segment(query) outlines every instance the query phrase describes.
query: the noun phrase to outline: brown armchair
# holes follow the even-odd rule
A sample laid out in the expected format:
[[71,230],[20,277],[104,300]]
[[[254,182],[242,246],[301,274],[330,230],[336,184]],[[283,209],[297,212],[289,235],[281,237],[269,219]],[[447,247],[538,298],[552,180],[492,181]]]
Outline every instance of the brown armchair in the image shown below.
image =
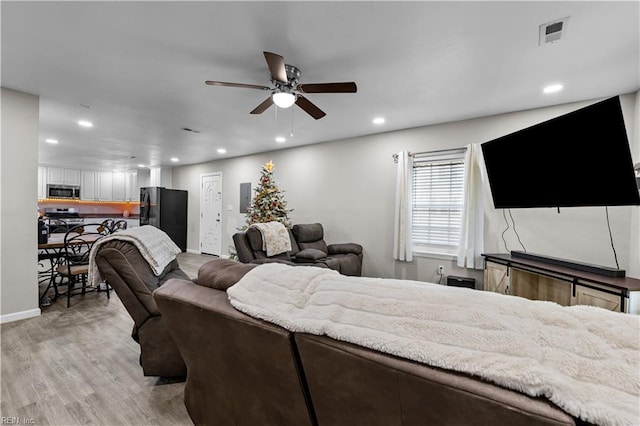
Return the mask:
[[296,263],[301,262],[307,262],[311,260],[321,263],[325,263],[328,268],[336,270],[344,275],[361,276],[363,254],[361,245],[354,243],[347,243],[327,244],[324,239],[324,232],[322,224],[318,223],[312,224],[298,224],[293,226],[292,232],[295,240],[300,250],[296,255],[294,260]]
[[163,318],[152,296],[152,292],[168,280],[172,278],[190,279],[179,267],[177,259],[167,266],[160,276],[155,276],[152,269],[134,244],[129,242],[115,239],[98,246],[95,261],[101,276],[113,288],[134,321],[132,338],[140,344],[140,362],[145,376],[182,377],[186,376],[186,367],[182,357],[167,328]]

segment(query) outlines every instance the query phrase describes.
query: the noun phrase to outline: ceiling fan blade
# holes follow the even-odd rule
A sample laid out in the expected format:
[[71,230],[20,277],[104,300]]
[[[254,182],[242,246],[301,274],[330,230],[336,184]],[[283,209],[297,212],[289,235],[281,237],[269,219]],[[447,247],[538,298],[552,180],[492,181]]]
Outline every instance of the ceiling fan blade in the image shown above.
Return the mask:
[[288,81],[286,72],[285,67],[284,59],[282,56],[269,52],[263,52],[270,72],[272,77],[276,80],[283,83],[287,83]]
[[268,98],[250,112],[250,114],[260,114],[267,110],[273,103],[272,97],[270,95]]
[[357,92],[357,87],[355,82],[340,82],[338,83],[328,83],[306,84],[298,84],[295,89],[304,93],[353,93]]
[[247,88],[257,89],[264,90],[271,90],[271,88],[265,86],[249,84],[235,83],[224,82],[216,81],[205,81],[205,84],[209,85],[220,86],[232,87]]
[[298,93],[297,98],[295,103],[302,109],[310,115],[316,120],[321,118],[325,116],[326,114],[314,104],[304,97]]

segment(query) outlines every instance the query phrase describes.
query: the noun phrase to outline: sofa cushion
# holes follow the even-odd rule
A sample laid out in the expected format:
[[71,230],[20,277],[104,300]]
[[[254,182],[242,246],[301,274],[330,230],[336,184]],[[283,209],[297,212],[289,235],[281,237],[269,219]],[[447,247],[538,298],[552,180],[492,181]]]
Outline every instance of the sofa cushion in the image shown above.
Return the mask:
[[299,243],[306,243],[315,242],[324,238],[323,228],[320,223],[315,223],[313,224],[297,224],[293,226],[293,232],[295,240]]
[[[268,258],[263,250],[262,235],[258,229],[254,227],[250,227],[245,232],[249,245],[253,253],[253,257],[257,259],[265,258],[272,259],[279,259],[288,261],[291,260],[291,256],[295,256],[300,249],[299,248],[290,230],[287,230],[290,238],[292,250],[288,252],[269,257]],[[235,238],[233,243],[236,243]]]
[[246,233],[251,249],[255,251],[262,251],[263,249],[262,235],[258,229],[253,227],[251,227],[246,230]]
[[295,239],[299,246],[300,250],[311,249],[316,249],[328,254],[328,248],[326,243],[323,238],[323,226],[319,223],[315,223],[313,224],[302,224],[293,226],[293,234]]
[[229,259],[224,259],[216,258],[202,265],[198,272],[197,284],[203,286],[225,291],[236,283],[248,272],[257,265],[237,262]]
[[298,260],[316,261],[324,258],[328,255],[323,251],[311,248],[307,248],[297,253],[296,258]]

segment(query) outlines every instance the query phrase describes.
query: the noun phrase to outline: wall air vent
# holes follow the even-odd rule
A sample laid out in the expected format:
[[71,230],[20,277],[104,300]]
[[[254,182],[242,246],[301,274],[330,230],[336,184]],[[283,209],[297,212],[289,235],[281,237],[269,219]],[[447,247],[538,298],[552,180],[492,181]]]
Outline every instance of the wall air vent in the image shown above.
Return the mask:
[[569,17],[557,20],[540,25],[539,30],[539,45],[542,46],[548,44],[553,43],[566,38]]

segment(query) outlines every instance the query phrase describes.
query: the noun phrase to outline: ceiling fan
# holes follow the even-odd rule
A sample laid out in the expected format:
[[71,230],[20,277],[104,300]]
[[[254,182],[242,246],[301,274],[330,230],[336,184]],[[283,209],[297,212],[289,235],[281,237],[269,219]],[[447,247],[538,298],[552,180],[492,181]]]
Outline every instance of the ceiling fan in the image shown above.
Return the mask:
[[301,71],[296,67],[285,63],[283,56],[268,52],[263,52],[270,72],[272,87],[250,84],[234,83],[215,81],[204,81],[207,85],[248,88],[270,91],[270,96],[249,113],[254,114],[260,114],[267,110],[273,103],[282,108],[290,108],[294,103],[317,120],[323,117],[327,114],[306,98],[302,94],[325,93],[353,93],[357,92],[356,82],[315,83],[311,84],[300,84]]

